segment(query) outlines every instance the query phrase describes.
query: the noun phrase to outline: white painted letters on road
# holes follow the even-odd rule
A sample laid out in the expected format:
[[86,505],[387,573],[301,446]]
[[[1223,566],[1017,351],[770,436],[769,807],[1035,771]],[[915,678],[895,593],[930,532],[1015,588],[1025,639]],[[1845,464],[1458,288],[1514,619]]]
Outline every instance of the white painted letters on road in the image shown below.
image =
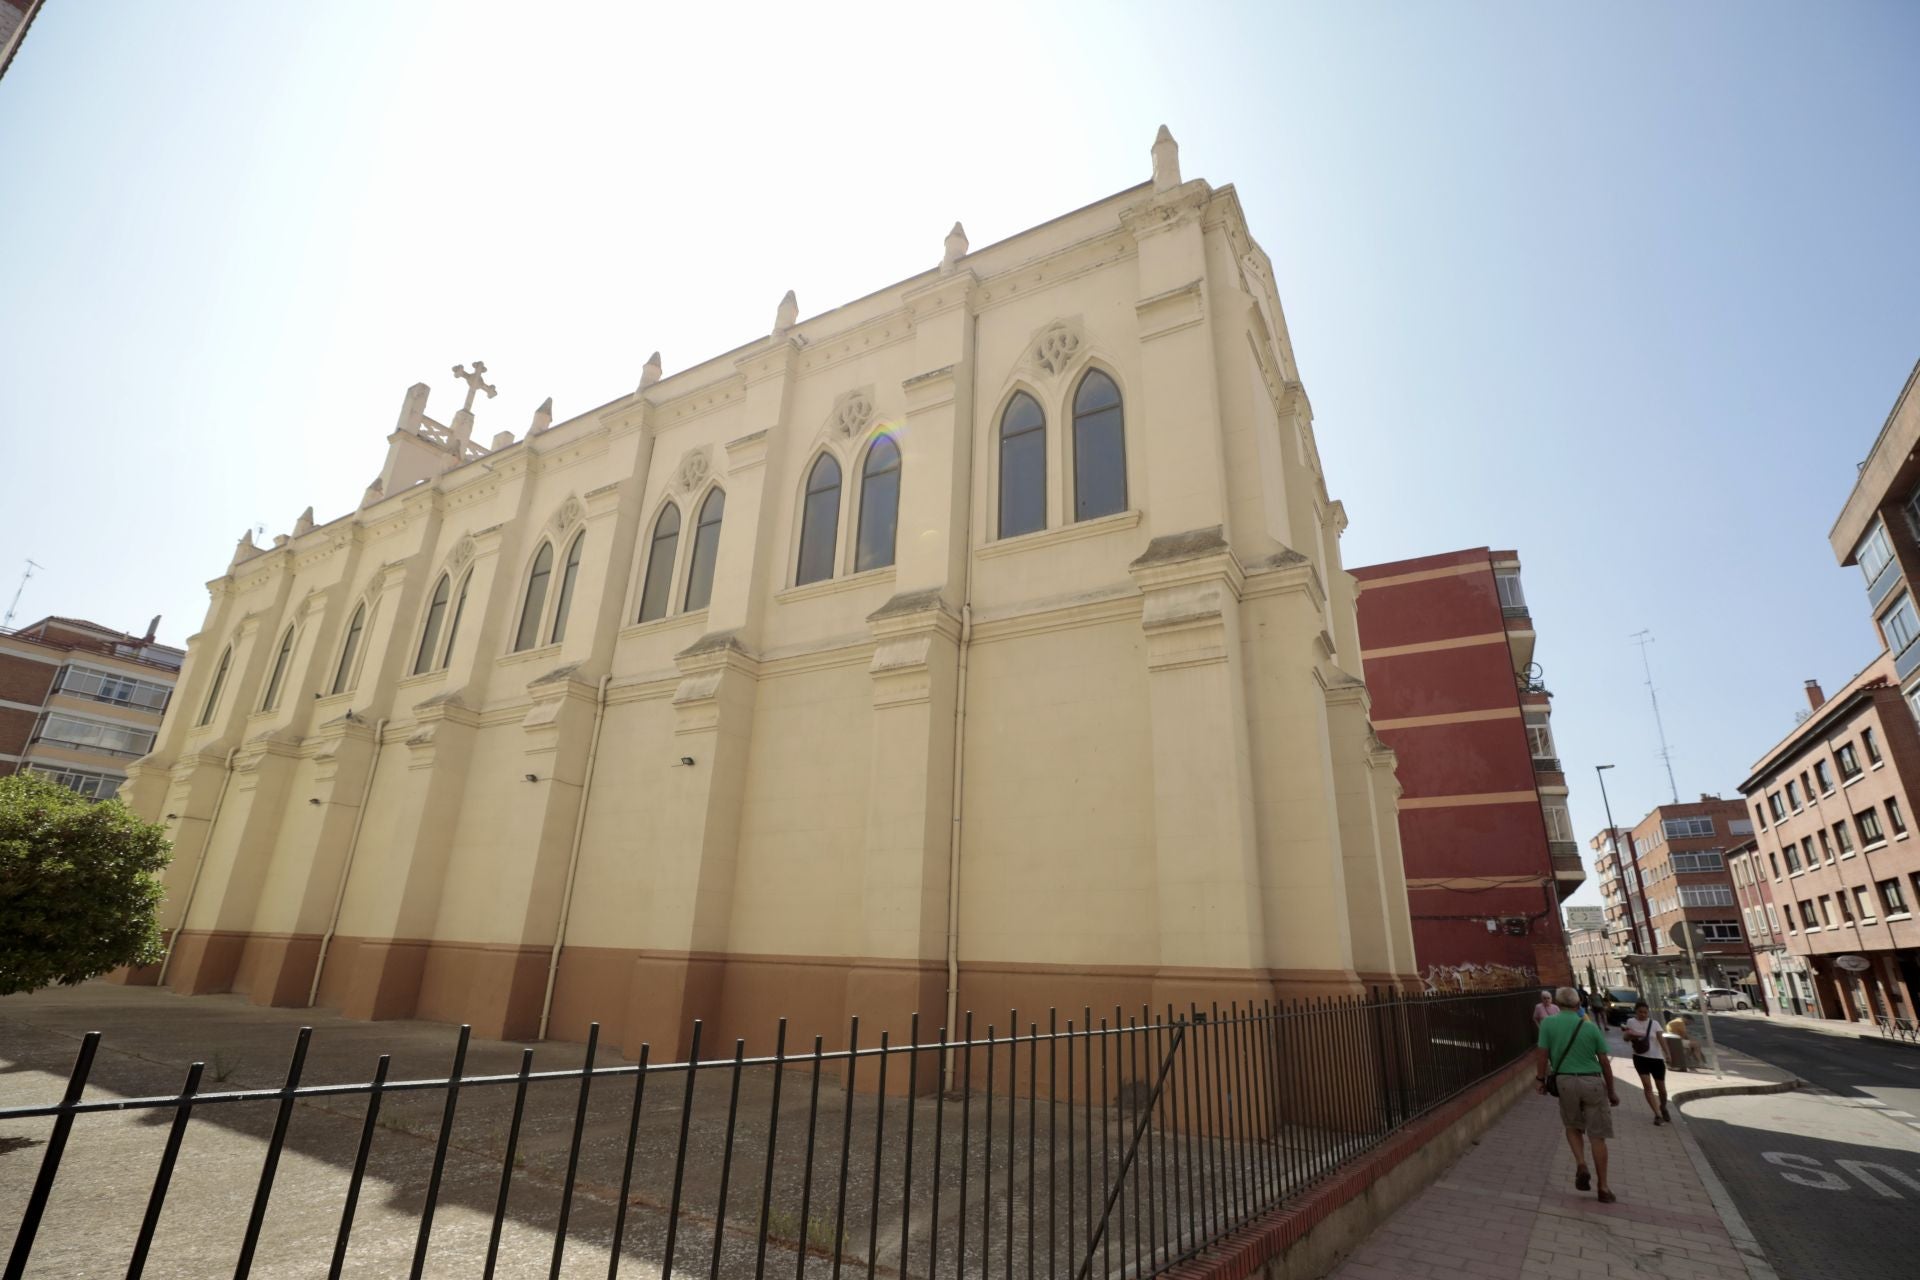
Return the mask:
[[1886,1177],[1896,1180],[1915,1196],[1920,1196],[1920,1181],[1899,1170],[1884,1164],[1838,1159],[1835,1163],[1883,1197],[1902,1198],[1899,1193],[1868,1171],[1873,1170]]
[[1819,1170],[1820,1162],[1812,1158],[1791,1153],[1770,1151],[1763,1153],[1763,1158],[1773,1165],[1809,1170],[1811,1176],[1798,1172],[1783,1171],[1781,1176],[1790,1182],[1809,1188],[1842,1191],[1848,1190],[1848,1183],[1836,1175]]

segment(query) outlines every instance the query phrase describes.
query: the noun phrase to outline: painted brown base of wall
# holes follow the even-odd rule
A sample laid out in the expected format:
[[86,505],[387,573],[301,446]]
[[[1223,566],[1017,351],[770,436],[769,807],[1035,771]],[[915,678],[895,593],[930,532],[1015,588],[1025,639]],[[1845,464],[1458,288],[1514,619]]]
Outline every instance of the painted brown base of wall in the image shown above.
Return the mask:
[[[645,1042],[655,1060],[682,1060],[691,1050],[692,1023],[701,1022],[701,1057],[728,1057],[737,1038],[750,1056],[773,1054],[780,1019],[787,1020],[786,1054],[810,1053],[816,1035],[827,1049],[844,1048],[852,1016],[859,1015],[860,1044],[877,1045],[883,1031],[896,1046],[917,1033],[923,1042],[937,1042],[947,1005],[943,962],[869,958],[662,952],[619,948],[567,947],[555,977],[548,1037],[581,1043],[597,1019],[602,1041],[634,1059]],[[1082,967],[986,962],[962,965],[955,1039],[965,1034],[967,1010],[975,1011],[973,1034],[1081,1023],[1090,1008],[1094,1022],[1181,1011],[1358,994],[1378,985],[1418,990],[1414,977],[1335,970],[1243,970],[1133,966]],[[536,1037],[551,951],[547,946],[336,937],[329,944],[316,1003],[360,1019],[416,1018],[472,1025],[480,1035],[506,1040]],[[320,953],[317,935],[190,931],[180,933],[167,984],[182,995],[235,990],[261,1005],[302,1006]],[[888,1086],[905,1088],[904,1072],[893,1072]],[[932,1071],[921,1072],[920,1088],[933,1089]]]
[[1320,1280],[1396,1210],[1415,1196],[1532,1087],[1531,1062],[1524,1057],[1411,1125],[1316,1188],[1291,1207],[1274,1212],[1229,1237],[1223,1244],[1169,1273],[1184,1280]]

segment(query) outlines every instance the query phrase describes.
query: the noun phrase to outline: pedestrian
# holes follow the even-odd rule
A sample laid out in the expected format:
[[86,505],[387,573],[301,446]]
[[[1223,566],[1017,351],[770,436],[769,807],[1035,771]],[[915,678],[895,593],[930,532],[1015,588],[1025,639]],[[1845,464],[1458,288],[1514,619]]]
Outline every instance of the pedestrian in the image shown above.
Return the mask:
[[[1556,1094],[1566,1137],[1576,1159],[1575,1189],[1586,1191],[1597,1181],[1597,1199],[1603,1204],[1617,1201],[1609,1186],[1607,1141],[1612,1135],[1611,1107],[1620,1105],[1608,1059],[1605,1034],[1578,1014],[1579,996],[1574,988],[1565,986],[1555,989],[1555,1002],[1561,1012],[1540,1023],[1535,1054],[1537,1092]],[[1591,1173],[1587,1161],[1587,1150],[1591,1148],[1593,1165]]]
[[1540,993],[1540,999],[1533,1008],[1532,1017],[1537,1034],[1538,1027],[1545,1019],[1554,1015],[1558,1010],[1553,1001],[1553,992],[1549,989],[1542,989]]
[[1648,1004],[1644,1001],[1636,1004],[1632,1016],[1623,1023],[1622,1030],[1631,1051],[1633,1065],[1642,1085],[1647,1102],[1653,1112],[1655,1125],[1671,1123],[1665,1079],[1666,1065],[1659,1024],[1653,1021]]
[[1579,1004],[1579,1014],[1584,1019],[1592,1019],[1592,1002],[1590,994],[1584,987],[1575,987]]

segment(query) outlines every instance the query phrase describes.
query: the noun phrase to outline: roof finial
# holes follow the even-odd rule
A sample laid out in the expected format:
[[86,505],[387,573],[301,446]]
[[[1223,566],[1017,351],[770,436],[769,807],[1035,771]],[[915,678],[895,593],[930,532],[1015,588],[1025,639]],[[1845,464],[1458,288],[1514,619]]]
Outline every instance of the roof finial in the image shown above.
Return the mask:
[[944,273],[952,271],[960,258],[967,253],[969,242],[961,222],[956,221],[944,240],[944,251],[940,269]]
[[484,391],[489,400],[496,395],[496,388],[486,382],[484,378],[487,368],[484,362],[474,361],[471,373],[462,365],[455,365],[452,370],[455,375],[468,383],[468,390],[463,408],[463,412],[471,413],[474,398],[477,393]]
[[657,383],[660,379],[662,371],[661,355],[659,351],[655,351],[648,359],[643,368],[639,385],[639,390],[643,391]]
[[314,508],[309,505],[296,520],[293,529],[293,537],[299,537],[312,530],[315,526]]
[[796,294],[791,289],[786,292],[778,306],[773,333],[775,337],[782,336],[793,327],[797,320],[798,308]]
[[1168,191],[1180,185],[1179,147],[1164,123],[1159,129],[1151,149],[1153,165],[1153,185],[1157,192]]
[[529,437],[539,434],[547,430],[551,425],[553,417],[552,397],[548,397],[536,410],[528,433]]

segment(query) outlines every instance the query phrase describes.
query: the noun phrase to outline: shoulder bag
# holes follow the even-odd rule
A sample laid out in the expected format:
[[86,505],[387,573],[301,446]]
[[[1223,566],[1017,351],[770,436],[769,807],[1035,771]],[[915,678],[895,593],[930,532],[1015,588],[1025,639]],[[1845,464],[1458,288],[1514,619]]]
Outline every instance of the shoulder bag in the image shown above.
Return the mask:
[[1583,1019],[1578,1025],[1552,1064],[1543,1084],[1545,1092],[1550,1096],[1559,1097],[1557,1077],[1559,1068],[1572,1046],[1589,1026]]

